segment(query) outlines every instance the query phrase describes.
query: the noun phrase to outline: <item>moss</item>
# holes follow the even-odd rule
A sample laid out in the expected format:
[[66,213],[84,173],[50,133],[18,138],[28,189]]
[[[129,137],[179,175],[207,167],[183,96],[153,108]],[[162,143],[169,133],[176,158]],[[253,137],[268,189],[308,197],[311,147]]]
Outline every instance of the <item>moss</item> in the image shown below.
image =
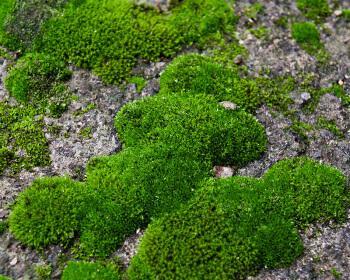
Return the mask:
[[331,268],[330,273],[331,271],[331,273],[335,279],[342,279],[342,273],[340,272],[335,268]]
[[42,280],[50,280],[51,278],[52,271],[52,267],[50,265],[44,264],[42,265],[37,265],[35,268],[35,273],[37,278],[35,279]]
[[83,198],[81,194],[83,191],[83,184],[75,182],[67,178],[54,178],[44,178],[35,180],[31,187],[22,192],[17,200],[14,208],[9,217],[9,227],[14,236],[25,244],[38,248],[44,246],[51,244],[58,244],[67,245],[74,236],[79,228],[79,222],[83,214],[80,211]]
[[338,128],[335,122],[336,121],[331,121],[326,119],[323,117],[319,117],[317,120],[317,127],[320,128],[326,129],[330,131],[333,135],[341,139],[345,138],[345,136],[343,132]]
[[302,48],[307,52],[312,55],[314,55],[318,56],[322,55],[322,50],[324,53],[324,47],[320,40],[320,36],[316,26],[314,23],[310,22],[301,22],[299,23],[294,23],[292,26],[292,36],[301,47]]
[[58,59],[73,63],[78,66],[91,69],[107,83],[118,83],[130,76],[130,71],[139,58],[155,61],[163,57],[173,57],[183,46],[196,44],[200,47],[205,45],[209,37],[231,30],[234,24],[234,17],[231,7],[226,1],[206,0],[184,1],[172,10],[171,14],[160,14],[153,10],[144,11],[141,7],[133,6],[132,2],[123,0],[114,1],[110,0],[102,2],[88,0],[79,7],[68,5],[62,15],[51,19],[42,29],[42,35],[36,40],[34,49],[46,52],[58,57]]
[[260,179],[234,177],[227,179],[206,181],[190,202],[177,211],[152,222],[142,240],[137,254],[134,258],[127,272],[130,279],[213,279],[217,277],[221,279],[244,279],[248,276],[256,274],[260,268],[276,268],[290,265],[304,250],[297,229],[316,221],[324,222],[333,219],[339,221],[345,220],[349,196],[345,176],[335,169],[306,158],[296,158],[281,161],[276,164]]
[[40,117],[35,109],[29,106],[25,107],[20,106],[16,107],[12,107],[4,103],[0,103],[0,110],[1,128],[2,132],[0,135],[0,173],[3,173],[6,168],[11,172],[15,173],[23,169],[30,169],[36,166],[44,166],[50,163],[49,153],[47,141],[42,130],[43,126],[42,117]]
[[89,139],[93,137],[92,131],[92,127],[88,126],[84,128],[83,128],[79,131],[79,135],[84,139]]
[[268,40],[268,36],[269,32],[268,28],[267,28],[263,26],[260,27],[252,29],[249,29],[250,33],[254,35],[255,37],[259,39]]
[[342,12],[341,17],[343,18],[348,22],[350,22],[350,9],[346,9],[342,10]]
[[299,139],[306,144],[310,143],[309,142],[308,136],[308,132],[312,131],[313,129],[313,128],[310,124],[303,122],[295,120],[294,119],[293,123],[288,129],[299,136]]
[[[227,65],[225,66],[216,62],[216,57],[212,58],[195,54],[191,54],[178,57],[170,64],[162,75],[160,81],[161,89],[160,94],[172,94],[188,96],[205,93],[214,97],[218,102],[223,101],[230,101],[238,105],[242,108],[252,113],[264,103],[275,109],[286,111],[289,104],[293,102],[290,97],[290,92],[295,89],[296,83],[292,77],[278,77],[273,79],[264,77],[254,78],[245,78],[238,74],[238,70]],[[219,51],[216,56],[219,56]]]
[[110,279],[117,280],[122,279],[121,274],[113,268],[108,266],[106,267],[98,263],[78,262],[72,262],[71,260],[68,264],[64,271],[63,270],[62,280],[78,280],[82,279],[91,280],[112,280]]
[[135,84],[137,93],[141,93],[145,86],[146,86],[147,82],[143,77],[135,76],[134,76],[128,80],[129,83],[134,84]]
[[9,45],[9,41],[11,41],[11,39],[9,35],[4,28],[3,28],[9,15],[11,12],[15,2],[15,0],[4,0],[0,2],[0,44],[4,46],[5,45]]
[[251,5],[250,5],[245,9],[244,14],[249,18],[256,20],[259,14],[263,13],[264,9],[264,5],[258,2]]
[[24,104],[30,104],[35,107],[54,116],[58,116],[69,106],[69,98],[70,92],[63,82],[70,78],[71,73],[66,69],[65,64],[47,55],[40,54],[34,53],[36,54],[28,54],[19,60],[17,64],[10,71],[5,81],[5,85],[11,95],[15,97],[20,102]]
[[202,160],[209,159],[215,164],[242,166],[251,161],[260,157],[266,147],[266,136],[263,128],[253,116],[242,111],[236,110],[227,110],[216,103],[214,99],[207,95],[184,96],[168,95],[164,96],[160,95],[128,104],[117,114],[115,122],[119,137],[124,146],[128,147],[157,142],[165,143],[185,152],[196,156]]
[[280,205],[283,215],[294,220],[299,227],[304,227],[311,223],[318,221],[325,222],[333,219],[339,221],[343,221],[346,217],[346,211],[349,196],[346,182],[346,178],[340,171],[333,167],[319,163],[304,157],[280,161],[267,171],[263,177],[266,187],[274,197],[281,197],[274,201],[275,209]]
[[330,15],[331,13],[327,0],[297,0],[297,6],[298,8],[307,18],[316,22],[320,22],[325,20],[324,19]]
[[8,228],[8,222],[6,221],[0,221],[0,235],[2,235]]
[[12,279],[6,276],[0,275],[0,280],[10,280]]
[[172,211],[191,197],[193,192],[197,187],[199,181],[211,175],[211,165],[207,162],[201,162],[188,155],[179,153],[174,148],[163,145],[154,145],[149,147],[131,148],[126,149],[114,156],[93,159],[89,164],[87,170],[87,183],[96,193],[96,205],[90,204],[87,217],[82,226],[82,233],[78,250],[82,251],[85,255],[106,256],[122,243],[127,236],[133,233],[139,228],[143,228],[149,223],[151,219]]
[[289,25],[289,21],[287,16],[282,16],[280,17],[274,21],[274,24],[279,27],[285,29],[287,29]]

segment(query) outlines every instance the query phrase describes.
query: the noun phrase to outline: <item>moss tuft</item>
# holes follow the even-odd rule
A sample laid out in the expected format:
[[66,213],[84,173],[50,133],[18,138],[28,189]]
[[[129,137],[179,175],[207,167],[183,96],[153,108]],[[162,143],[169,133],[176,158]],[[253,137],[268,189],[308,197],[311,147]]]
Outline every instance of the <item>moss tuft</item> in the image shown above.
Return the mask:
[[112,280],[110,279],[117,280],[122,279],[121,274],[113,268],[108,266],[104,266],[98,263],[78,262],[72,262],[71,260],[68,264],[64,271],[63,270],[62,280],[82,280],[80,279],[89,280]]
[[300,11],[305,15],[305,17],[316,22],[320,22],[325,20],[324,19],[330,15],[331,13],[327,0],[297,0],[297,6]]

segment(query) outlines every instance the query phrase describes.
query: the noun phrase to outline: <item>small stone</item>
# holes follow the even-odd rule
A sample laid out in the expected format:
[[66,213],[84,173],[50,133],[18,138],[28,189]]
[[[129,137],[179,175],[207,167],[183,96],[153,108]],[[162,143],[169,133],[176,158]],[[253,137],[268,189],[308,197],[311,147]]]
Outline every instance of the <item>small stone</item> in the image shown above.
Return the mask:
[[343,80],[339,80],[338,83],[341,87],[342,86],[344,85],[344,81]]
[[342,15],[342,11],[340,10],[335,10],[334,13],[334,15],[338,17]]
[[225,178],[232,177],[234,173],[234,171],[231,167],[219,166],[215,166],[214,169],[215,176],[218,178]]
[[305,92],[301,94],[301,99],[305,102],[311,99],[311,95],[309,93]]
[[234,63],[237,65],[242,65],[244,61],[243,58],[243,56],[241,55],[237,55],[234,59]]
[[229,101],[221,101],[223,102],[218,103],[226,109],[231,110],[235,110],[239,107],[234,103]]
[[5,209],[0,209],[0,219],[6,218],[8,214],[8,211],[4,210]]
[[16,257],[13,259],[12,260],[10,263],[11,266],[15,266],[16,265],[18,261],[17,257]]

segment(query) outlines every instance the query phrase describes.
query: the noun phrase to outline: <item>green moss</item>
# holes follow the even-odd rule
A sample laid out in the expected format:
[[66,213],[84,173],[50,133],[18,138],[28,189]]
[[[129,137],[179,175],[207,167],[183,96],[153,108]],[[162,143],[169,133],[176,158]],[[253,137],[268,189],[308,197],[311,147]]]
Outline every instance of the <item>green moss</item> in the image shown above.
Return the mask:
[[338,170],[330,166],[321,164],[317,162],[304,157],[280,161],[267,171],[263,178],[267,189],[274,196],[279,198],[274,201],[275,208],[280,207],[284,216],[292,218],[299,227],[304,227],[311,223],[318,221],[325,222],[333,219],[339,221],[343,221],[346,217],[346,209],[348,205],[348,199],[349,195],[346,183],[346,177]]
[[293,123],[288,129],[299,136],[300,140],[305,143],[309,143],[308,135],[308,131],[309,132],[313,130],[313,128],[310,124],[303,122],[295,120],[294,119]]
[[20,194],[14,208],[9,217],[9,228],[16,238],[22,241],[23,243],[37,248],[51,244],[58,244],[67,245],[70,240],[74,237],[79,227],[79,222],[83,215],[80,211],[83,198],[81,194],[83,191],[83,184],[75,182],[67,178],[54,178],[47,178],[37,179],[30,187]]
[[[275,109],[286,111],[291,102],[290,93],[295,88],[296,84],[292,77],[279,77],[272,79],[263,77],[255,78],[248,78],[240,77],[236,68],[225,66],[216,62],[216,56],[212,58],[195,54],[191,54],[178,57],[169,65],[161,77],[161,94],[167,95],[172,94],[188,96],[205,93],[214,97],[218,102],[223,101],[230,101],[238,105],[249,112],[253,112],[263,104],[266,104]],[[219,58],[220,54],[218,51],[217,55]]]
[[227,110],[215,102],[214,98],[204,95],[185,96],[167,95],[160,95],[125,105],[117,115],[115,122],[119,137],[123,144],[127,147],[141,145],[156,142],[163,142],[189,154],[195,155],[202,160],[209,159],[215,164],[242,166],[251,161],[260,157],[266,147],[266,137],[263,128],[254,117],[240,110]]
[[30,169],[36,166],[46,166],[50,161],[47,141],[42,130],[43,125],[42,116],[38,115],[37,111],[29,106],[25,107],[20,106],[16,107],[12,107],[4,103],[0,103],[0,116],[1,122],[0,126],[1,130],[0,139],[0,174],[7,168],[12,172],[15,173],[23,169]]
[[47,55],[39,54],[28,54],[20,59],[16,65],[10,71],[5,81],[5,84],[11,95],[15,97],[20,102],[26,104],[30,104],[35,107],[44,112],[47,112],[54,116],[59,116],[67,107],[69,103],[69,98],[70,92],[63,82],[70,78],[71,73],[66,69],[65,64]]
[[269,32],[268,28],[267,28],[263,26],[259,27],[253,29],[249,29],[250,33],[254,35],[255,37],[259,39],[268,40],[268,36]]
[[330,15],[331,13],[327,0],[297,0],[297,6],[298,8],[308,19],[313,20],[316,22],[320,22],[325,20],[324,19]]
[[79,135],[84,139],[88,139],[92,138],[93,134],[92,136],[92,127],[88,126],[84,128],[83,128],[79,131]]
[[0,235],[2,235],[8,228],[8,222],[6,221],[0,221]]
[[82,280],[80,279],[89,280],[112,280],[110,279],[117,280],[122,279],[121,274],[113,268],[108,266],[106,267],[98,263],[78,262],[69,262],[62,275],[62,280]]
[[350,9],[346,9],[342,10],[342,12],[341,17],[343,18],[348,22],[350,22]]
[[209,37],[231,30],[234,23],[234,17],[232,9],[226,1],[206,0],[184,1],[172,10],[171,14],[160,14],[153,10],[144,11],[142,8],[134,6],[131,1],[121,0],[111,0],[100,2],[89,0],[77,7],[69,4],[62,15],[52,18],[42,29],[42,36],[36,40],[34,49],[46,52],[58,57],[58,59],[73,63],[78,66],[91,69],[107,83],[117,83],[129,77],[132,68],[139,58],[150,60],[158,60],[162,57],[173,57],[183,46],[197,44],[198,48],[205,45]]
[[6,276],[0,275],[0,280],[10,280],[12,279]]
[[50,265],[44,264],[43,265],[39,265],[35,267],[35,273],[37,278],[35,279],[42,280],[50,280],[51,278],[52,271],[52,267]]
[[15,2],[15,0],[4,0],[0,2],[0,44],[3,45],[9,45],[8,41],[9,42],[11,40],[9,35],[4,28],[3,28],[9,15],[11,12]]
[[244,14],[249,18],[256,20],[259,14],[261,14],[264,10],[264,5],[258,2],[249,6],[245,9]]
[[143,89],[146,85],[147,84],[147,80],[146,80],[142,77],[135,76],[131,77],[128,81],[128,82],[136,85],[136,89],[137,93],[141,93]]
[[139,250],[127,272],[130,279],[213,279],[217,277],[221,279],[244,279],[248,276],[256,274],[260,268],[276,268],[290,265],[302,253],[303,247],[297,230],[315,221],[325,222],[333,219],[340,221],[345,220],[349,196],[345,176],[335,169],[306,158],[296,158],[282,161],[276,164],[260,179],[234,177],[227,179],[206,181],[190,202],[177,211],[152,222],[142,239]]
[[289,21],[287,16],[282,16],[280,17],[274,21],[274,24],[279,27],[285,29],[287,29],[289,25]]
[[87,183],[96,193],[96,204],[90,203],[87,217],[82,226],[82,235],[80,239],[79,250],[88,255],[106,256],[124,241],[125,237],[133,233],[139,228],[144,228],[152,218],[158,217],[164,213],[170,212],[189,199],[201,180],[211,175],[211,165],[207,162],[201,162],[194,159],[190,155],[180,154],[176,150],[164,145],[154,145],[149,147],[133,148],[126,149],[114,156],[93,159],[89,164],[87,170]]
[[294,23],[292,26],[292,36],[301,47],[310,54],[312,55],[316,55],[319,53],[320,49],[324,48],[320,40],[320,36],[316,26],[314,23],[310,22],[303,22],[299,23]]
[[342,139],[345,137],[343,132],[339,129],[334,121],[327,120],[327,119],[323,117],[319,117],[317,120],[317,124],[318,128],[321,128],[329,130],[333,135],[341,139]]

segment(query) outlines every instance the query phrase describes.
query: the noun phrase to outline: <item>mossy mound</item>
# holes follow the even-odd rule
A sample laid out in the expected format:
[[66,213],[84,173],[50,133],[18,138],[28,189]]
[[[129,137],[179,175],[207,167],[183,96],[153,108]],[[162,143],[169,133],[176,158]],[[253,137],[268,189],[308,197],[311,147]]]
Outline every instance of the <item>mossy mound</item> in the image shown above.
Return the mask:
[[71,72],[66,67],[64,63],[57,60],[50,56],[36,53],[37,54],[28,54],[20,59],[17,63],[11,70],[5,80],[5,85],[11,95],[15,97],[20,103],[29,104],[44,111],[49,113],[54,116],[57,116],[65,110],[68,105],[70,93],[64,83],[66,81],[70,78]]
[[47,141],[42,130],[43,124],[42,119],[37,117],[38,115],[37,111],[33,108],[29,106],[23,107],[12,107],[4,103],[0,103],[0,131],[0,174],[2,174],[5,169],[9,169],[10,172],[15,173],[23,169],[30,169],[36,166],[46,166],[50,161]]
[[217,57],[212,57],[195,54],[190,54],[177,57],[166,69],[162,75],[160,81],[161,95],[173,95],[190,96],[200,94],[206,94],[211,96],[217,101],[230,101],[247,111],[253,113],[263,104],[267,104],[275,109],[280,109],[286,111],[291,101],[289,93],[295,88],[295,81],[290,77],[281,77],[273,79],[260,77],[254,78],[241,77],[238,70],[234,67],[227,66],[217,62]]
[[138,146],[156,142],[162,142],[186,153],[194,155],[203,160],[210,159],[214,164],[242,166],[251,161],[260,157],[266,147],[266,137],[264,129],[252,115],[239,110],[226,110],[216,102],[214,98],[207,95],[198,95],[187,97],[172,95],[156,96],[125,105],[117,115],[115,122],[119,137],[126,147]]
[[82,225],[82,234],[79,246],[81,251],[88,255],[90,254],[104,256],[108,255],[118,245],[122,243],[127,236],[133,233],[139,228],[143,228],[147,226],[151,219],[158,217],[165,213],[172,211],[191,198],[194,190],[198,188],[198,183],[211,175],[211,165],[207,162],[201,162],[188,155],[179,153],[170,147],[159,145],[126,149],[114,156],[96,158],[90,161],[87,171],[87,184],[94,189],[97,197],[96,204],[90,203],[88,214]]
[[98,263],[78,262],[69,262],[67,266],[64,271],[61,279],[64,280],[117,280],[122,279],[121,274],[113,268],[104,266]]
[[300,11],[305,15],[305,17],[316,22],[320,22],[322,21],[331,14],[331,11],[329,7],[328,2],[327,0],[297,0],[297,6]]
[[270,168],[263,177],[266,190],[278,199],[274,200],[275,207],[279,206],[286,217],[292,218],[299,227],[304,227],[311,223],[318,221],[325,222],[333,219],[340,222],[344,220],[349,202],[348,188],[346,186],[347,179],[339,170],[333,167],[316,162],[305,157],[297,158],[280,161]]
[[297,229],[316,221],[340,220],[346,217],[346,209],[349,196],[345,176],[335,169],[306,158],[298,158],[282,161],[273,166],[261,180],[238,177],[221,180],[210,180],[196,194],[190,202],[177,211],[151,223],[142,240],[138,253],[133,260],[128,272],[129,279],[244,279],[249,275],[253,275],[263,267],[276,268],[289,265],[302,253],[303,247]]
[[315,24],[311,22],[303,22],[299,23],[294,23],[292,26],[292,36],[300,46],[308,52],[308,53],[313,54],[317,53],[319,49],[322,45],[320,41],[320,37],[319,33]]
[[75,235],[79,228],[79,222],[83,214],[81,211],[83,185],[67,178],[52,178],[36,179],[30,187],[20,194],[15,206],[9,217],[9,227],[14,236],[26,244],[37,248],[51,244],[59,244],[66,245]]
[[234,17],[232,9],[226,1],[206,0],[184,1],[172,10],[171,14],[163,15],[154,10],[144,10],[140,7],[133,5],[132,1],[122,0],[111,0],[100,2],[92,0],[87,0],[82,5],[67,5],[62,16],[54,17],[43,26],[41,36],[36,40],[34,49],[52,54],[62,60],[73,63],[78,66],[91,69],[107,83],[118,83],[128,77],[132,68],[136,63],[137,59],[158,60],[162,57],[170,57],[177,53],[183,46],[197,44],[199,48],[210,38],[231,29],[234,24]]

